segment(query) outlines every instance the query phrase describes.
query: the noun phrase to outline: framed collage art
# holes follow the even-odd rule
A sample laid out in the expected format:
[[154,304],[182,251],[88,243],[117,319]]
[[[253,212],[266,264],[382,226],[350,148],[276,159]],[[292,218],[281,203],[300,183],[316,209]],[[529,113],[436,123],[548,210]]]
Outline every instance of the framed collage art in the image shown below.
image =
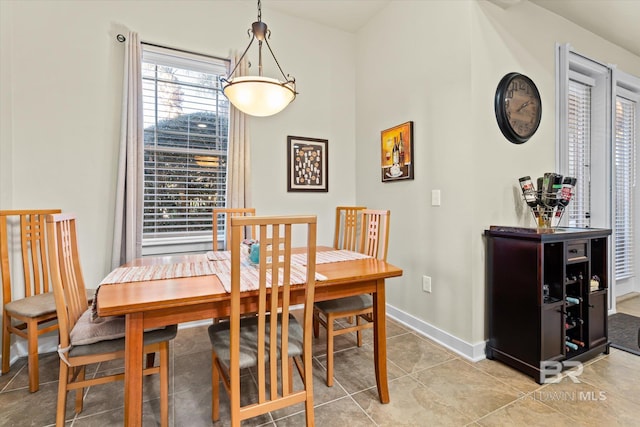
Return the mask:
[[288,136],[287,139],[287,192],[328,192],[328,140],[293,136]]

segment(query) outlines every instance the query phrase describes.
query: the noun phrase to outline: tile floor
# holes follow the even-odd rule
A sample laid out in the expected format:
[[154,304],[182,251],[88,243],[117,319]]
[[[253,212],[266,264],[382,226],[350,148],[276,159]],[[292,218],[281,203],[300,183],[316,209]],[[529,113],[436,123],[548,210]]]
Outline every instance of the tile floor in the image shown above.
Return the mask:
[[[640,357],[612,348],[610,355],[601,355],[585,365],[578,384],[566,377],[556,384],[538,385],[530,378],[498,362],[488,360],[472,363],[390,319],[388,323],[388,365],[391,403],[383,405],[378,402],[373,367],[371,334],[362,348],[355,347],[355,338],[345,334],[337,339],[335,359],[335,385],[329,389],[324,383],[326,357],[322,337],[315,343],[314,374],[315,421],[318,426],[521,426],[577,426],[598,425],[637,426],[640,418]],[[205,325],[181,330],[171,346],[170,426],[210,426],[210,351]],[[39,393],[28,393],[26,359],[19,359],[8,375],[0,376],[0,426],[48,426],[54,422],[57,390],[58,356],[53,353],[41,356],[41,385]],[[85,410],[75,417],[70,404],[67,410],[68,426],[99,426],[122,425],[123,409],[123,388],[120,382],[90,388],[86,391]],[[261,426],[304,426],[304,414],[300,405],[253,419],[242,425]],[[147,378],[145,384],[144,425],[157,425],[156,415],[159,411],[157,379]],[[640,295],[617,305],[619,311],[640,315]],[[227,400],[221,401],[221,421],[213,425],[228,425]],[[113,369],[117,366],[93,366],[93,371]],[[250,371],[244,378],[252,382]]]

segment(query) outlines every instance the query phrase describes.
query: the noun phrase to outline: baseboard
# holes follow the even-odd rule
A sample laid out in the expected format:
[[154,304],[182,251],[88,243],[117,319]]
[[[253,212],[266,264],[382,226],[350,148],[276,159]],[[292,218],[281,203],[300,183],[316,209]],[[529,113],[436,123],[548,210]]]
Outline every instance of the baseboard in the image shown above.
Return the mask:
[[[485,358],[485,341],[480,342],[475,344],[471,344],[457,337],[407,313],[387,304],[386,307],[387,315],[391,318],[456,353],[468,360],[474,362],[480,361]],[[39,342],[39,353],[47,353],[57,351],[58,338],[56,333],[52,335],[40,337]],[[27,348],[25,340],[20,340],[12,344],[11,353],[11,359],[10,363],[12,364],[19,358],[27,355]],[[180,324],[178,329],[184,329],[211,324],[211,320],[201,320]]]
[[387,304],[386,311],[388,316],[419,333],[465,358],[470,361],[475,362],[485,359],[485,351],[486,341],[479,342],[474,344],[469,343],[457,337],[407,313]]

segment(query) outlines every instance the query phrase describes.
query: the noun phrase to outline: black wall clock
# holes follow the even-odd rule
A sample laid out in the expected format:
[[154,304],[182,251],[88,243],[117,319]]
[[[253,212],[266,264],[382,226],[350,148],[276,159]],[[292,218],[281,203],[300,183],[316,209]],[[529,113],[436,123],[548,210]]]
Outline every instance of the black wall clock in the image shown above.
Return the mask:
[[498,125],[504,136],[513,143],[520,144],[529,140],[537,130],[540,123],[542,110],[540,94],[536,86],[531,79],[524,75],[514,72],[505,75],[498,84],[495,96],[495,113]]

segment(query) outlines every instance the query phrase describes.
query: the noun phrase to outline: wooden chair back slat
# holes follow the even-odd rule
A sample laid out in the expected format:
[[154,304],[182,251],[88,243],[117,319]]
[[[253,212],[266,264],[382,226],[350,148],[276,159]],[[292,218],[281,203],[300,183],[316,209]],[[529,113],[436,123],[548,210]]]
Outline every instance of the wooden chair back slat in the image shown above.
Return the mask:
[[[89,308],[77,245],[76,216],[69,214],[53,214],[46,217],[48,255],[50,260],[51,278],[60,330],[58,395],[56,413],[56,426],[63,427],[66,419],[67,393],[72,390],[76,390],[75,407],[76,414],[83,411],[84,388],[121,380],[125,377],[119,373],[101,373],[97,375],[85,376],[86,366],[124,358],[124,350],[112,344],[112,348],[100,351],[89,351],[85,355],[72,355],[71,331],[81,317]],[[159,374],[160,380],[160,423],[164,426],[168,425],[168,380],[169,340],[174,338],[177,326],[168,326],[162,339],[144,346],[143,352],[147,357],[147,365],[142,375]],[[159,367],[153,367],[156,352],[159,354]],[[93,344],[81,345],[86,348]]]
[[[259,413],[261,405],[266,409],[286,406],[293,403],[280,402],[294,394],[298,402],[304,399],[312,402],[311,362],[312,358],[312,320],[315,283],[316,235],[316,216],[257,217],[235,216],[230,219],[232,240],[231,247],[231,283],[230,350],[230,394],[232,417],[240,403],[240,375],[239,364],[240,350],[238,345],[240,338],[240,283],[242,230],[246,227],[256,227],[260,245],[258,282],[257,348],[269,350],[258,351],[257,381],[258,391],[258,405],[246,409],[243,418]],[[292,363],[287,356],[289,352],[289,324],[290,306],[293,229],[297,226],[306,226],[307,242],[306,252],[307,256],[305,300],[302,326],[304,330],[303,338],[304,390],[293,393],[292,384]]]
[[333,247],[336,249],[341,249],[354,251],[358,251],[358,238],[359,224],[361,223],[362,211],[367,208],[364,206],[337,206],[336,211],[334,239]]
[[45,216],[49,214],[60,213],[61,209],[37,209],[33,210],[0,210],[0,248],[1,270],[3,289],[3,304],[12,301],[13,287],[20,280],[12,280],[11,269],[12,264],[10,260],[11,256],[9,245],[11,238],[9,224],[15,220],[15,224],[20,224],[20,251],[23,281],[24,297],[27,297],[49,292],[50,288],[46,252],[45,223]]
[[79,261],[77,242],[76,217],[67,213],[47,216],[47,236],[49,248],[53,259],[58,261],[51,263],[51,274],[58,313],[60,332],[60,343],[63,348],[70,344],[70,333],[80,317],[88,308],[88,304],[84,280]]
[[360,245],[362,253],[386,261],[388,249],[388,244],[390,217],[390,210],[382,210],[364,209],[362,212],[361,241]]
[[[2,318],[2,374],[10,371],[10,359],[11,335],[17,335],[27,340],[28,356],[29,390],[35,393],[39,388],[38,343],[39,336],[57,329],[56,313],[52,298],[49,300],[50,285],[45,234],[45,216],[54,213],[60,213],[61,209],[35,209],[31,210],[0,210],[0,273],[2,284],[3,305]],[[30,315],[26,309],[33,302],[41,314],[36,316]],[[20,305],[6,306],[16,300],[21,300]],[[45,309],[48,300],[50,304],[49,310]],[[12,267],[16,267],[15,271],[11,271]],[[18,237],[17,227],[20,231]]]
[[[230,218],[237,216],[255,216],[256,212],[255,208],[214,208],[212,214],[213,222],[212,220],[213,236],[213,251],[219,250],[218,243],[218,226],[221,220],[224,225],[225,233],[224,243],[225,242],[224,250],[229,250],[231,245]],[[256,230],[255,226],[249,226],[243,229],[242,239],[253,239],[256,234]]]

